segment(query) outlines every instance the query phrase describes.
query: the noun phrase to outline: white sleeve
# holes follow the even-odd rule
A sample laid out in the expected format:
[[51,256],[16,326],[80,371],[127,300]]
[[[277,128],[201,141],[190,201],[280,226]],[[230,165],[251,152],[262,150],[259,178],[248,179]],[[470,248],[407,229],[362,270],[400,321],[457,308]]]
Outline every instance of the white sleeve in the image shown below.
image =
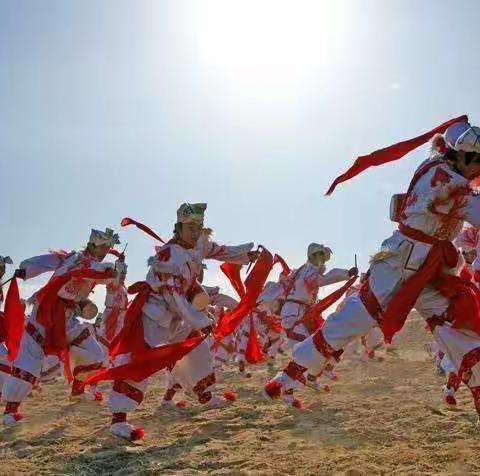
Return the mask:
[[19,268],[25,270],[26,274],[25,279],[30,279],[40,275],[44,273],[49,272],[55,271],[63,264],[63,260],[58,256],[54,254],[46,254],[44,255],[36,256],[23,261],[20,263]]
[[220,245],[210,240],[206,245],[206,249],[204,257],[207,259],[214,259],[219,261],[235,263],[236,264],[248,264],[250,261],[247,253],[252,250],[254,244],[253,242],[235,246]]
[[339,282],[348,280],[350,276],[348,270],[344,269],[334,268],[329,271],[323,275],[320,279],[320,286],[324,286],[332,284]]

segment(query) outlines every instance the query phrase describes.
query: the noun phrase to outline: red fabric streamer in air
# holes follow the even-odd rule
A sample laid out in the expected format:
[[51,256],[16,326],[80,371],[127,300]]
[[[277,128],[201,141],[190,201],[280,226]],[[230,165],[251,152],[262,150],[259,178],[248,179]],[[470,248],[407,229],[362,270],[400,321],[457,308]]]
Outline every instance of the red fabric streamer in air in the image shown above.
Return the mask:
[[126,217],[121,220],[121,226],[124,227],[131,225],[133,225],[140,229],[150,236],[159,241],[163,243],[165,243],[165,241],[149,227],[131,218],[127,217]]
[[278,263],[280,264],[282,268],[282,272],[280,273],[284,276],[288,276],[290,274],[291,270],[287,263],[286,262],[280,255],[276,254],[275,253],[273,263],[274,265]]
[[58,293],[64,285],[74,278],[99,279],[108,279],[115,276],[115,271],[111,269],[103,271],[97,271],[90,269],[75,269],[53,278],[41,289],[37,292],[36,297],[39,304],[37,310],[36,319],[45,329],[45,337],[44,350],[46,355],[57,355],[65,366],[65,375],[70,382],[73,378],[70,369],[70,361],[66,331],[66,313],[70,304],[69,302],[60,298]]
[[113,248],[109,250],[108,253],[114,256],[115,256],[120,259],[123,260],[125,259],[125,254]]
[[235,290],[241,299],[245,294],[245,288],[243,283],[241,279],[240,272],[242,265],[238,264],[230,263],[224,263],[219,267],[229,280],[232,286]]
[[21,302],[17,280],[15,277],[11,282],[7,293],[5,302],[4,319],[5,344],[8,350],[8,361],[13,362],[17,356],[25,324],[25,305]]
[[206,337],[206,335],[198,337],[188,338],[183,341],[154,348],[144,350],[133,355],[131,362],[120,366],[102,370],[89,377],[83,384],[87,385],[95,384],[101,381],[112,380],[132,380],[138,382],[142,381],[157,372],[165,368],[174,366],[177,361],[181,359],[202,342]]
[[266,281],[273,265],[273,258],[269,250],[263,249],[251,272],[245,281],[245,294],[241,299],[238,305],[233,309],[225,314],[214,332],[215,340],[214,347],[217,347],[224,338],[236,330],[246,316],[255,308],[258,297],[263,289]]
[[468,116],[462,114],[462,116],[452,119],[429,131],[417,137],[397,143],[382,149],[377,150],[365,156],[361,156],[357,158],[352,166],[344,173],[336,178],[328,190],[326,195],[332,194],[336,187],[341,183],[349,180],[361,173],[372,166],[379,166],[399,159],[428,141],[436,134],[444,133],[449,126],[459,122],[468,122]]
[[111,344],[109,352],[111,357],[121,354],[130,353],[137,353],[146,349],[144,338],[143,323],[141,315],[143,308],[149,297],[151,290],[150,285],[145,281],[132,284],[127,290],[129,294],[136,294],[136,296],[130,303],[125,313],[123,327],[119,334],[114,339]]
[[303,324],[308,324],[312,329],[314,331],[323,324],[324,321],[321,314],[341,298],[353,284],[356,280],[358,276],[352,276],[345,284],[318,302],[307,311],[304,316],[300,322]]
[[247,345],[245,352],[245,358],[247,362],[251,364],[255,364],[264,361],[265,357],[263,353],[259,341],[258,336],[252,315],[250,318],[250,324],[249,335]]

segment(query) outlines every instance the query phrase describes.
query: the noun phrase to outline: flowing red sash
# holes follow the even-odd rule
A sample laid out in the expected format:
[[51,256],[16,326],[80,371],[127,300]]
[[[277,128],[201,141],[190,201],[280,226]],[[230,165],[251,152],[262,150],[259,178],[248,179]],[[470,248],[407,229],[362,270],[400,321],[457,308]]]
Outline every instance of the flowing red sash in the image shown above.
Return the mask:
[[245,294],[245,288],[243,283],[241,279],[240,272],[242,265],[238,264],[230,263],[224,263],[219,267],[229,280],[235,290],[241,299]]
[[96,271],[88,268],[86,269],[78,269],[69,271],[62,275],[53,278],[41,289],[37,292],[36,297],[39,304],[37,309],[36,318],[37,322],[45,328],[45,339],[44,350],[47,355],[57,355],[61,358],[64,358],[64,353],[68,348],[65,325],[65,313],[69,303],[59,297],[58,293],[64,285],[74,278],[94,279],[95,280],[112,278],[115,274],[114,270],[110,269],[103,271]]
[[340,299],[356,281],[357,276],[352,276],[345,284],[318,302],[307,311],[299,322],[305,325],[309,330],[314,332],[323,325],[324,320],[321,315],[322,313]]
[[352,166],[344,173],[336,178],[328,190],[326,194],[330,195],[340,183],[347,181],[361,173],[372,166],[377,166],[400,159],[407,154],[432,138],[434,135],[444,133],[449,126],[459,122],[468,122],[468,116],[464,115],[450,120],[446,122],[426,133],[414,138],[394,144],[385,148],[377,150],[365,156],[361,156],[357,158]]
[[263,289],[266,281],[273,265],[273,258],[269,250],[263,249],[251,272],[245,280],[245,294],[241,299],[238,305],[233,309],[225,314],[214,332],[215,342],[213,347],[217,348],[220,342],[227,336],[236,330],[246,316],[255,308],[258,297]]
[[83,384],[87,385],[95,384],[101,381],[112,380],[132,380],[138,382],[144,380],[159,371],[165,368],[174,366],[177,361],[181,359],[190,352],[206,338],[206,335],[190,338],[183,341],[149,349],[145,349],[132,355],[132,360],[130,363],[108,369],[102,370],[89,377]]
[[150,295],[151,291],[149,284],[145,281],[132,284],[127,290],[129,294],[136,294],[135,298],[129,304],[125,313],[123,327],[120,333],[112,340],[109,350],[110,356],[114,357],[117,355],[129,353],[137,353],[143,351],[146,347],[145,343],[142,316],[142,310]]
[[146,233],[147,234],[157,240],[163,243],[165,243],[165,241],[149,227],[140,222],[128,217],[126,217],[121,220],[121,226],[124,227],[131,225],[135,226]]
[[379,324],[384,336],[386,342],[390,343],[394,334],[402,328],[406,320],[409,313],[413,307],[423,289],[431,282],[435,279],[440,277],[443,265],[452,268],[457,264],[458,256],[458,251],[450,241],[446,240],[438,240],[420,231],[401,224],[400,223],[399,229],[402,234],[416,241],[432,245],[432,246],[425,260],[417,272],[401,284],[400,288],[395,294],[382,314]]
[[461,277],[452,275],[442,274],[436,286],[437,289],[442,295],[450,300],[450,304],[447,310],[447,315],[453,319],[452,327],[456,328],[472,330],[480,335],[480,293],[476,285],[472,282]]
[[286,262],[280,255],[276,254],[275,253],[273,263],[274,265],[278,263],[280,264],[282,268],[282,272],[280,273],[284,276],[288,276],[290,274],[291,270],[287,263]]
[[251,364],[255,364],[264,361],[265,357],[259,342],[258,334],[254,323],[253,314],[250,317],[250,323],[249,336],[245,353],[245,358],[247,362]]
[[3,319],[4,323],[4,336],[5,344],[8,350],[8,361],[13,362],[17,356],[25,324],[25,306],[21,301],[16,277],[11,282],[6,296],[5,305],[5,310]]

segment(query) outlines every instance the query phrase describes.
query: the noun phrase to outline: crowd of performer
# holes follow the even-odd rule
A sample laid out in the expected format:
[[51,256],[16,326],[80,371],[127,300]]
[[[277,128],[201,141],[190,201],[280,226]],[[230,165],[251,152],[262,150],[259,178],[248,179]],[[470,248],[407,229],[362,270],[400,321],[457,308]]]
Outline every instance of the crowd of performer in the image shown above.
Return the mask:
[[[332,186],[328,193],[370,166],[397,160],[429,140],[432,146],[428,157],[415,172],[406,193],[392,196],[391,219],[399,226],[371,259],[369,271],[360,275],[356,265],[326,270],[333,250],[315,242],[308,246],[305,263],[293,270],[281,256],[251,242],[234,246],[218,245],[212,238],[212,230],[205,226],[206,203],[184,203],[178,209],[172,238],[165,243],[149,226],[125,217],[120,225],[137,227],[158,242],[149,261],[145,280],[127,285],[126,252],[121,250],[119,236],[112,229],[92,230],[85,248],[79,251],[54,250],[22,261],[11,269],[12,278],[5,279],[7,265],[14,265],[9,256],[0,256],[0,280],[4,280],[5,295],[0,285],[0,300],[5,306],[0,315],[0,394],[5,404],[3,425],[19,425],[24,419],[20,404],[46,381],[70,386],[70,399],[102,402],[103,396],[96,384],[111,381],[107,403],[112,415],[110,430],[114,435],[133,441],[145,437],[143,428],[132,425],[127,417],[142,403],[151,379],[163,377],[165,386],[162,407],[182,407],[188,403],[178,396],[184,394],[205,407],[219,407],[233,403],[235,394],[219,390],[227,368],[248,379],[254,366],[265,365],[270,371],[279,370],[263,387],[264,397],[281,399],[287,406],[302,409],[302,403],[295,393],[303,385],[326,393],[337,378],[336,365],[358,345],[366,360],[375,359],[377,349],[390,343],[414,307],[424,320],[432,336],[432,352],[439,371],[447,376],[442,395],[447,405],[456,405],[455,394],[462,382],[470,389],[476,409],[480,415],[480,257],[479,252],[480,200],[475,181],[480,175],[480,129],[469,124],[466,115],[447,122],[425,134],[361,157]],[[203,283],[205,260],[217,260],[235,292],[235,297]],[[31,296],[21,296],[17,280],[27,280],[50,272],[49,282]],[[101,313],[90,296],[96,286],[105,286],[105,302]]]

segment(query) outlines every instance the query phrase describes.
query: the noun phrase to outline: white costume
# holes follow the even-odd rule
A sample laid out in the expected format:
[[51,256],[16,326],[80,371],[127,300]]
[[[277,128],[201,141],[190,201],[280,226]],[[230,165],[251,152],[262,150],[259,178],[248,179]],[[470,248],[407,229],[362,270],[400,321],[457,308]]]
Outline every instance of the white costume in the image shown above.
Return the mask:
[[106,285],[105,309],[102,314],[97,319],[95,326],[96,337],[101,344],[108,349],[113,341],[119,334],[123,327],[125,314],[128,303],[128,295],[124,280],[113,280]]
[[[178,240],[174,239],[157,250],[157,254],[149,259],[149,269],[146,280],[150,288],[150,293],[141,315],[145,344],[152,348],[171,343],[179,342],[191,335],[198,334],[203,328],[211,327],[212,322],[206,313],[193,307],[191,292],[197,287],[197,279],[202,271],[203,260],[210,259],[245,264],[249,262],[248,252],[252,249],[253,243],[236,246],[221,246],[209,239],[209,234],[204,232],[193,248],[184,247]],[[204,340],[174,366],[171,372],[172,381],[178,383],[186,391],[190,390],[196,395],[200,403],[218,404],[218,396],[213,397],[211,392],[215,384],[215,374],[213,370],[213,360],[208,341]],[[113,413],[111,431],[116,435],[129,439],[138,438],[138,433],[126,420],[126,413],[133,411],[142,401],[148,385],[148,379],[140,382],[130,381],[115,381],[109,400],[109,406]],[[177,212],[177,223],[188,224],[193,222],[203,227],[203,216],[207,204],[183,204]],[[117,357],[115,364],[120,365],[130,361],[130,354],[122,354]]]
[[[55,318],[65,318],[65,349],[69,349],[70,365],[73,377],[72,396],[78,397],[83,395],[82,381],[89,375],[102,367],[105,357],[104,351],[92,335],[86,324],[80,322],[77,317],[88,296],[97,283],[105,283],[115,277],[114,264],[98,262],[87,250],[63,255],[55,253],[39,256],[23,261],[19,268],[24,271],[26,280],[52,270],[53,274],[45,289],[53,284],[57,278],[68,279],[54,295],[53,299],[62,306],[62,315]],[[46,350],[49,332],[38,320],[39,303],[36,297],[33,309],[27,321],[17,357],[13,363],[10,375],[5,382],[3,389],[3,397],[7,404],[4,417],[4,424],[12,424],[22,418],[17,409],[20,404],[30,392],[40,376],[46,355],[54,352]],[[118,236],[108,229],[104,232],[93,229],[90,238],[90,243],[97,245],[105,245],[112,246],[118,242]],[[85,273],[98,272],[97,278],[66,275],[71,272],[78,273]]]
[[281,309],[280,314],[282,321],[282,326],[288,340],[288,344],[291,348],[308,337],[315,329],[309,329],[308,324],[301,321],[305,314],[316,302],[319,288],[340,282],[348,280],[350,275],[348,270],[336,268],[326,272],[324,262],[330,258],[331,254],[331,250],[321,245],[313,243],[309,245],[308,254],[309,259],[316,253],[325,253],[329,257],[319,265],[315,265],[308,261],[298,269],[292,271],[288,278],[289,282],[287,286],[284,304]]
[[[383,319],[389,304],[399,292],[412,284],[410,277],[425,276],[422,266],[428,256],[430,264],[435,259],[444,265],[439,272],[458,274],[463,264],[462,259],[452,254],[453,245],[443,240],[453,240],[460,231],[465,220],[476,227],[480,226],[480,196],[471,191],[468,180],[454,170],[445,159],[443,151],[433,154],[417,171],[398,217],[400,229],[383,242],[381,251],[372,258],[368,281],[364,282],[359,293],[349,297],[340,311],[329,316],[320,330],[293,349],[293,361],[265,387],[267,394],[272,397],[283,395],[305,381],[304,372],[318,373],[329,358],[334,357],[353,340],[366,334],[379,323],[383,329],[388,323]],[[415,308],[430,325],[434,337],[456,370],[462,368],[464,380],[471,389],[477,409],[480,413],[480,336],[471,330],[453,327],[451,321],[460,316],[450,315],[450,302],[429,280],[416,299]],[[480,129],[466,124],[454,125],[445,134],[446,145],[456,151],[480,153]],[[435,254],[429,256],[431,249]],[[441,248],[442,254],[436,254]],[[477,316],[466,316],[473,319]]]
[[[233,360],[236,354],[236,332],[233,333],[224,338],[219,344],[217,349],[212,348],[212,352],[214,353],[214,369],[217,381],[223,380],[223,369],[229,362]],[[219,287],[210,287],[204,286],[205,291],[209,294],[210,300],[211,311],[215,321],[216,326],[225,312],[233,309],[238,305],[238,301],[231,297],[219,292]]]

